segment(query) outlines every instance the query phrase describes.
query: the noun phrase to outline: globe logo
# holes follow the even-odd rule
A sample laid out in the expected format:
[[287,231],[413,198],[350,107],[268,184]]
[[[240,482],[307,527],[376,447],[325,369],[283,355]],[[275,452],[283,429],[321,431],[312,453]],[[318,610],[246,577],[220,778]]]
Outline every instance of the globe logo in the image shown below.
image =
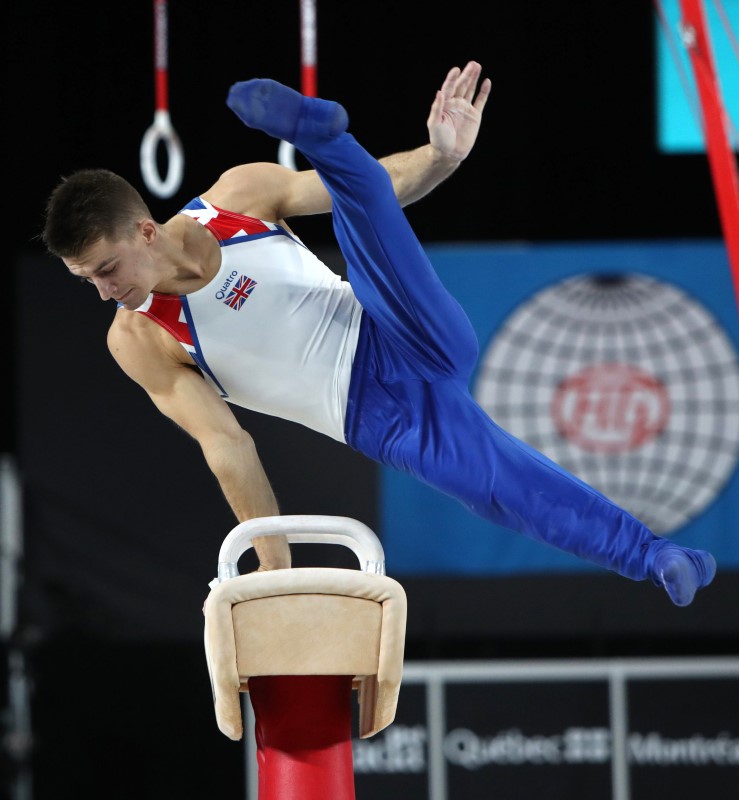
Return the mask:
[[713,314],[695,299],[674,285],[644,275],[619,273],[604,275],[587,273],[548,286],[516,308],[483,350],[473,390],[476,400],[496,422],[611,498],[661,535],[670,535],[707,509],[736,470],[739,457],[739,360],[734,346]]

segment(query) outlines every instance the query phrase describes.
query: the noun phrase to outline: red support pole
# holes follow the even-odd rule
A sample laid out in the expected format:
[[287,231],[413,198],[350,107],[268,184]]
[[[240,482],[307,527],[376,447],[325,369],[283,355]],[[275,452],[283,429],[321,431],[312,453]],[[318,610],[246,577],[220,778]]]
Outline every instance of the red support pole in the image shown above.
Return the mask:
[[736,160],[729,143],[725,113],[715,67],[710,38],[701,0],[680,0],[684,42],[687,47],[700,98],[709,161],[722,228],[729,256],[737,302],[739,306],[739,179]]
[[249,693],[255,716],[258,774],[258,800],[355,800],[351,724],[352,676],[259,676],[249,678]]

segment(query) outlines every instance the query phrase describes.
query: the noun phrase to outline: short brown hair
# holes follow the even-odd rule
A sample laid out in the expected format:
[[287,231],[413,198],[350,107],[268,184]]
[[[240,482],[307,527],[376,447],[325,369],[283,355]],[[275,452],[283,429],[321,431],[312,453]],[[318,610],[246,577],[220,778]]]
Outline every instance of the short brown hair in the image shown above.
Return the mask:
[[78,257],[87,247],[104,238],[114,241],[126,237],[140,219],[151,215],[146,204],[137,190],[127,181],[109,170],[97,169],[83,169],[63,178],[51,194],[46,205],[44,229],[41,238],[49,252],[59,257]]

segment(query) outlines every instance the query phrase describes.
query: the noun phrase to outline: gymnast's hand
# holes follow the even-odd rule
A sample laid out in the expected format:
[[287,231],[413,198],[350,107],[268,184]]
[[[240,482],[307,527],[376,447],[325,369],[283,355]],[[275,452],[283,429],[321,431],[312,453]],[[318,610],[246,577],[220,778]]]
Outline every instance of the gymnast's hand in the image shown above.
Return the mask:
[[431,107],[427,123],[431,145],[446,157],[459,161],[464,160],[472,149],[479,131],[483,111],[491,89],[491,82],[489,78],[484,79],[477,92],[477,86],[481,72],[481,64],[470,60],[462,71],[459,67],[453,67],[448,73]]

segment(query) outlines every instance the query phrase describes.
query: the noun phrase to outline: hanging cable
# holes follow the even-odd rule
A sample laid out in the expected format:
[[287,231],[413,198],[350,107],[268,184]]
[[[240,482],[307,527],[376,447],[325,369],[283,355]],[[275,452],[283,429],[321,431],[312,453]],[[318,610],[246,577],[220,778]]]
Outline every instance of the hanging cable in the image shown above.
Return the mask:
[[[714,6],[719,17],[726,36],[737,60],[739,63],[739,42],[734,33],[730,20],[721,0],[713,0]],[[729,127],[729,135],[734,149],[739,151],[739,134],[727,110],[727,123]]]
[[714,62],[710,37],[701,0],[680,0],[682,19],[683,41],[689,55],[699,93],[703,113],[705,137],[709,162],[719,214],[733,277],[737,303],[739,304],[739,175],[736,160],[730,149],[726,126],[727,116],[724,109],[719,82]]
[[733,50],[734,54],[739,62],[739,43],[733,31],[730,20],[721,0],[713,0],[717,12],[722,24],[722,26]]
[[[301,91],[303,95],[310,97],[317,97],[317,69],[316,0],[300,0],[300,30],[301,52]],[[293,144],[281,140],[278,150],[278,163],[293,170],[297,170],[295,159],[295,150]]]
[[[168,17],[167,0],[153,0],[155,41],[154,52],[155,82],[155,108],[153,124],[146,131],[142,140],[140,150],[140,167],[145,184],[151,193],[160,198],[169,198],[180,188],[184,169],[184,155],[180,140],[171,123],[168,104]],[[166,148],[168,167],[166,177],[162,180],[157,163],[157,151],[161,143]]]
[[677,41],[661,0],[653,0],[653,4],[681,84],[695,122],[698,128],[703,132],[703,120],[695,88],[684,65],[681,49]]

